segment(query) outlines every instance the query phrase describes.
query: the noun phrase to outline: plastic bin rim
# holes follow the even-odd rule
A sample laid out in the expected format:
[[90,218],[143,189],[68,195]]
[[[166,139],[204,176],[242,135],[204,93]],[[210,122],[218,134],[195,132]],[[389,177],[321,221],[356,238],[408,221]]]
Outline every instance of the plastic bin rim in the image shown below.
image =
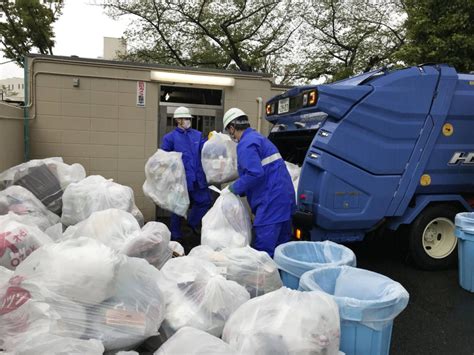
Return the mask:
[[[376,299],[372,300],[361,300],[357,298],[344,296],[346,297],[336,296],[325,291],[321,288],[322,291],[332,296],[339,305],[338,301],[349,300],[356,300],[359,305],[351,305],[344,302],[344,307],[357,308],[360,306],[366,306],[371,305],[370,309],[375,309],[384,308],[391,305],[395,304],[399,297],[389,299],[384,301],[380,301],[375,304]],[[378,274],[369,270],[359,268],[355,268],[350,266],[344,265],[345,266],[334,267],[330,266],[312,270],[306,272],[301,276],[300,281],[300,285],[305,279],[309,279],[313,282],[319,285],[311,276],[313,274],[326,271],[327,270],[349,268],[351,268],[365,271],[366,272],[373,273],[382,276],[386,278],[392,282],[397,284],[404,288],[400,283],[389,278],[384,275]]]
[[[337,248],[341,249],[344,253],[344,257],[337,261],[330,262],[324,263],[319,262],[301,261],[289,257],[282,251],[295,245],[314,245],[317,243],[324,243],[325,241],[321,242],[301,241],[294,241],[292,242],[288,242],[280,245],[276,247],[274,259],[279,259],[292,261],[294,263],[302,263],[318,267],[319,265],[323,266],[328,265],[345,265],[349,261],[353,260],[353,255],[350,255],[350,253],[354,253],[351,250],[344,246],[336,243],[332,243],[330,247]],[[281,268],[281,270],[288,271],[282,268]]]

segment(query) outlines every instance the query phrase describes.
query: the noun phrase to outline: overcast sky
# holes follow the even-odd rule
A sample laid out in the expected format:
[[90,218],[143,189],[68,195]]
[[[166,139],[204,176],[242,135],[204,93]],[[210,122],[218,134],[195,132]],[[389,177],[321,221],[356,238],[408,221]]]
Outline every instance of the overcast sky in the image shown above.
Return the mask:
[[[65,4],[63,9],[63,13],[59,18],[54,27],[55,37],[56,43],[53,51],[55,55],[66,55],[64,56],[76,55],[81,57],[94,58],[103,56],[103,37],[121,37],[126,27],[127,23],[125,19],[118,21],[114,21],[104,14],[102,7],[95,5],[100,4],[100,0],[65,0]],[[23,69],[12,63],[0,65],[0,79],[12,77],[23,77]],[[8,60],[4,58],[0,58],[0,63]]]

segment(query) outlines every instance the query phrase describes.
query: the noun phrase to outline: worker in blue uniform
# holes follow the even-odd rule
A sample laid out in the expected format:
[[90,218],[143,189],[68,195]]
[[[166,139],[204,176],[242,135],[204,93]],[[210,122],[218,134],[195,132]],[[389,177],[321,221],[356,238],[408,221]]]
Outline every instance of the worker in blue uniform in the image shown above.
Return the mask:
[[246,196],[255,218],[253,225],[255,237],[253,243],[255,249],[267,252],[272,258],[277,245],[290,241],[292,232],[291,217],[296,208],[294,189],[291,178],[284,162],[275,145],[262,135],[250,127],[248,116],[241,110],[237,108],[232,108],[225,113],[223,120],[224,128],[233,139],[238,142],[237,149],[238,168],[239,178],[228,187],[230,191],[241,196]]
[[[186,175],[187,187],[190,199],[191,209],[187,219],[188,224],[195,234],[199,234],[199,228],[202,218],[207,212],[211,205],[211,196],[201,162],[201,151],[206,140],[200,131],[191,128],[191,121],[192,117],[188,108],[184,107],[178,107],[175,111],[173,116],[177,125],[176,129],[164,136],[161,149],[165,151],[170,151],[181,152]],[[183,237],[181,229],[181,217],[172,213],[170,226],[171,236],[171,240],[179,240]]]

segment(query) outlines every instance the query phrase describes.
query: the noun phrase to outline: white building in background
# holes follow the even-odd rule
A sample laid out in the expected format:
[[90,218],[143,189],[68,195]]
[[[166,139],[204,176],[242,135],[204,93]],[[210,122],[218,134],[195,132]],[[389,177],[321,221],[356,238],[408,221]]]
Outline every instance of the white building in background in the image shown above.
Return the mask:
[[0,100],[5,100],[24,101],[24,79],[19,77],[9,78],[0,80]]
[[126,41],[122,38],[104,37],[104,48],[103,59],[108,60],[119,60],[119,56],[127,53],[126,45]]

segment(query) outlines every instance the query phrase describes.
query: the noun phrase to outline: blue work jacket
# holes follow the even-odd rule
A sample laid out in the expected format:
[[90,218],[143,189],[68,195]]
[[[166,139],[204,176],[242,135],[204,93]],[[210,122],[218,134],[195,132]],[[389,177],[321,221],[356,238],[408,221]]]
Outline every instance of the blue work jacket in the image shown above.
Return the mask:
[[254,215],[255,215],[254,226],[259,226],[289,221],[296,208],[294,189],[291,178],[284,162],[274,144],[265,137],[253,129],[249,128],[244,131],[237,147],[238,169],[239,179],[233,183],[232,190],[239,195],[246,195],[248,201]]
[[208,186],[205,174],[202,167],[201,158],[201,154],[202,148],[206,140],[200,131],[191,128],[186,130],[177,127],[177,128],[163,137],[161,149],[165,151],[173,151],[182,153],[182,158],[185,170],[188,190],[192,191],[197,188],[202,189]]

